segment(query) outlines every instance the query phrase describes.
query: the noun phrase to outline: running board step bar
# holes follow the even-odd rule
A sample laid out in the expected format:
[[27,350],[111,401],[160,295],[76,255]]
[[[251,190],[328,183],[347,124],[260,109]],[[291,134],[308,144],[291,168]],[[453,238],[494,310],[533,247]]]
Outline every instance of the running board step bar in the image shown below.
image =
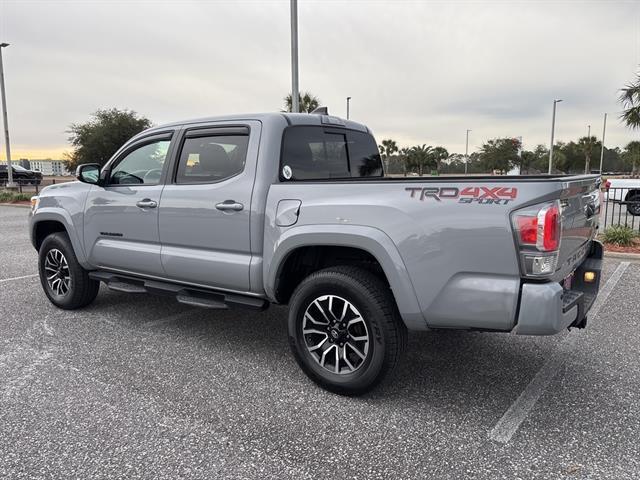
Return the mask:
[[148,291],[144,287],[124,282],[116,281],[112,281],[107,283],[108,288],[115,291],[127,293],[145,293]]
[[94,280],[101,281],[111,290],[128,293],[147,293],[174,296],[178,302],[197,307],[213,309],[226,309],[237,306],[251,309],[264,310],[269,306],[269,302],[262,298],[228,292],[206,289],[179,284],[147,279],[98,270],[89,272],[89,277]]

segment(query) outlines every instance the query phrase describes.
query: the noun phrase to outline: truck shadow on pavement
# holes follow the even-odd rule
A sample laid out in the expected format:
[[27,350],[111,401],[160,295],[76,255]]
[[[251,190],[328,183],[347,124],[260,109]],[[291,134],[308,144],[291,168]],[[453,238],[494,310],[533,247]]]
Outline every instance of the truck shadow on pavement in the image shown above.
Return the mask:
[[[564,335],[553,337],[519,337],[506,334],[457,331],[435,331],[431,332],[410,332],[407,353],[392,379],[355,401],[380,403],[416,401],[423,406],[461,411],[470,407],[503,411],[519,394],[544,363]],[[206,354],[215,357],[231,349],[235,358],[241,358],[253,375],[275,375],[283,377],[275,380],[282,385],[292,381],[325,395],[333,395],[315,386],[299,369],[289,351],[287,336],[287,307],[273,306],[263,313],[240,309],[220,310],[188,309],[176,304],[173,299],[141,296],[126,300],[127,294],[100,293],[111,298],[108,302],[98,302],[92,310],[98,315],[103,306],[124,300],[126,308],[140,313],[133,317],[123,312],[120,325],[136,330],[145,335],[171,335],[172,341],[189,344],[195,341],[205,349]],[[148,320],[157,309],[173,312],[165,319]]]

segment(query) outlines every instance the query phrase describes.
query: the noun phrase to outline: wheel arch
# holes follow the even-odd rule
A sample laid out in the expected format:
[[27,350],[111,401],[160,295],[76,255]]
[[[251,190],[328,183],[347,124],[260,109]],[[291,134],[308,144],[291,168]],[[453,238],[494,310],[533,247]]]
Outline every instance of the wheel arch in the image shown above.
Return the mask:
[[271,254],[267,254],[264,265],[265,291],[270,298],[278,303],[287,303],[290,295],[300,281],[311,273],[327,266],[346,265],[360,265],[379,275],[390,287],[401,317],[408,328],[416,330],[426,330],[426,323],[420,309],[416,294],[403,261],[393,241],[383,232],[372,227],[348,225],[315,225],[296,227],[286,230],[276,242]]
[[37,210],[35,215],[31,218],[30,227],[30,233],[31,243],[38,252],[45,238],[52,233],[63,232],[67,234],[79,263],[85,268],[90,268],[81,241],[70,217],[67,212],[60,212],[50,208]]

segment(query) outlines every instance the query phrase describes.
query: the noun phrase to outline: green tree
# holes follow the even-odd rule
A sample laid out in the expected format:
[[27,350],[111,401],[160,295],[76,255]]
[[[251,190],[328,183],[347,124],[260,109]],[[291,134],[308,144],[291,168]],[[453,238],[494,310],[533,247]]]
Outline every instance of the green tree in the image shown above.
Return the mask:
[[417,170],[419,175],[422,176],[425,168],[430,162],[430,154],[432,147],[425,144],[416,146],[410,148],[408,155],[408,163],[411,170],[413,171]]
[[446,148],[441,146],[437,146],[431,149],[430,156],[431,161],[436,164],[435,165],[436,172],[440,173],[441,165],[443,161],[449,157],[449,153]]
[[408,159],[410,151],[410,148],[404,147],[399,150],[401,162],[402,162],[403,171],[403,175],[406,177],[407,176],[408,168]]
[[530,173],[546,173],[548,169],[549,150],[545,146],[540,144],[532,151],[523,150],[522,153],[521,170],[521,174]]
[[640,164],[640,141],[632,141],[627,144],[623,153],[622,152],[622,157],[626,166],[625,170],[630,170],[634,176],[636,172],[636,167],[639,162]]
[[389,168],[389,163],[391,156],[399,151],[397,144],[394,140],[390,139],[384,139],[378,147],[383,158],[385,166],[385,172],[388,172]]
[[[321,102],[319,98],[307,91],[302,94],[299,94],[299,105],[301,113],[310,113],[314,110],[319,107],[320,103]],[[285,112],[292,112],[292,95],[288,94],[284,99],[285,103]]]
[[481,146],[480,153],[480,161],[484,170],[488,172],[499,171],[502,173],[506,173],[519,163],[518,150],[519,152],[519,141],[509,138],[500,138],[490,140]]
[[379,146],[380,151],[382,155],[389,157],[395,153],[399,151],[396,141],[389,139],[384,139]]
[[440,167],[440,173],[451,174],[460,174],[464,173],[465,159],[464,154],[455,153],[450,155],[449,155],[445,161],[443,161]]
[[627,126],[633,129],[640,128],[640,74],[637,74],[635,82],[628,83],[621,91],[619,98],[619,100],[624,109],[620,117]]
[[[585,160],[583,172],[588,173],[593,167],[593,152],[595,151],[600,152],[600,143],[594,135],[590,137],[587,136],[579,138],[577,146],[583,152],[583,156]],[[577,171],[581,171],[578,168]]]
[[65,155],[64,163],[69,171],[74,171],[77,166],[84,163],[97,163],[103,166],[120,147],[129,139],[152,125],[151,121],[130,110],[113,109],[98,109],[87,122],[78,124],[71,124],[68,131],[70,135],[68,139],[73,148],[72,152]]

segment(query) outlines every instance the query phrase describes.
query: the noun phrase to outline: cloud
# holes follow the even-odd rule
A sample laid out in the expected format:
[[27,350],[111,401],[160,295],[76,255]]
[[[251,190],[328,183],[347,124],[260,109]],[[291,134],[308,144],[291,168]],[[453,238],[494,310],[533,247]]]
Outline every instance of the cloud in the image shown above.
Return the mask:
[[[558,109],[557,139],[568,140],[585,134],[588,123],[600,137],[603,112],[611,112],[606,144],[618,146],[638,137],[614,120],[620,108],[616,101],[618,89],[633,78],[640,55],[640,2],[608,2],[408,1],[299,1],[300,87],[318,95],[334,114],[345,115],[345,96],[351,96],[351,117],[369,125],[380,139],[391,136],[403,144],[442,144],[452,151],[463,151],[466,128],[472,129],[471,146],[476,149],[485,139],[501,136],[523,136],[525,148],[548,142],[552,100],[564,98]],[[64,149],[68,124],[85,120],[91,112],[100,107],[132,108],[159,123],[225,113],[279,110],[290,87],[289,2],[117,1],[57,2],[0,0],[0,38],[12,44],[4,53],[12,144],[21,150]]]

